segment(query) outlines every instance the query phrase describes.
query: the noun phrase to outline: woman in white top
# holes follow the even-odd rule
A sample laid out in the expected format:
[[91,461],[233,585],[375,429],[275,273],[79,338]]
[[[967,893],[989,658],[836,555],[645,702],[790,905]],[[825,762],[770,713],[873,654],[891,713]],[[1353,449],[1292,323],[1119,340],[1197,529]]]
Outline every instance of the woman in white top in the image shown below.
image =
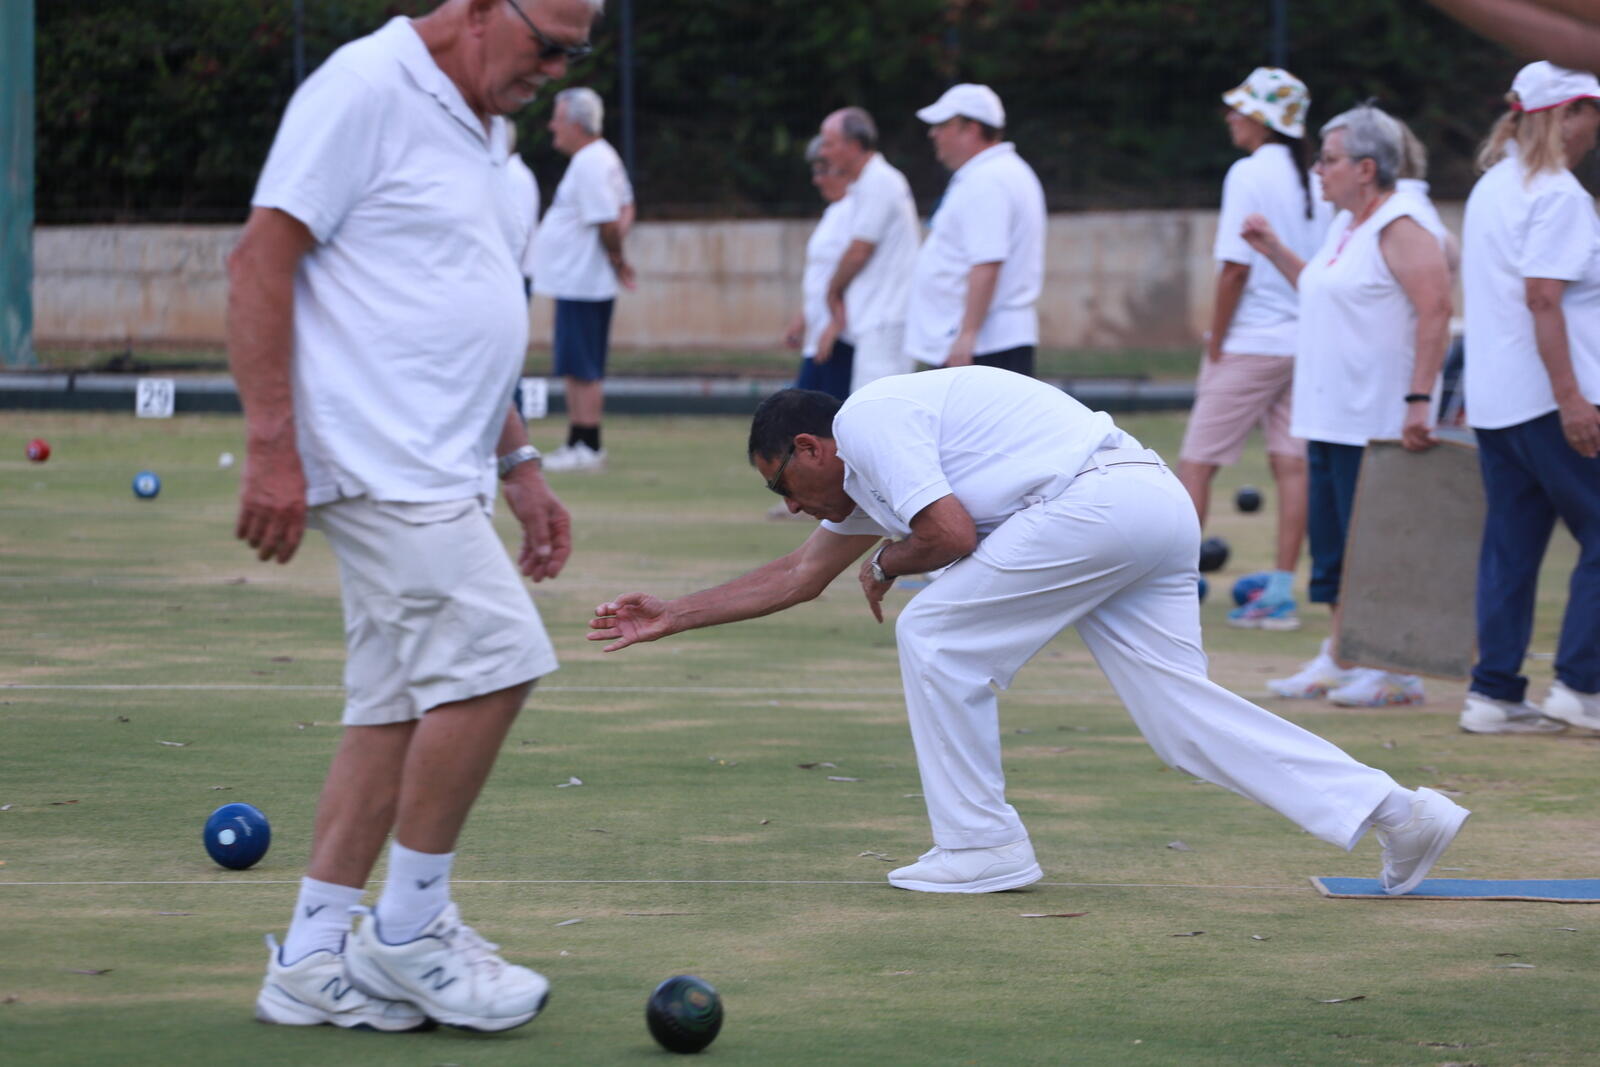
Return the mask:
[[853,367],[854,345],[847,331],[839,335],[826,352],[817,351],[819,338],[832,319],[827,303],[827,287],[850,241],[847,207],[842,203],[851,183],[847,177],[832,168],[820,153],[821,136],[813,138],[804,154],[811,170],[811,181],[827,205],[821,219],[808,240],[802,286],[802,308],[789,325],[785,335],[785,345],[802,350],[802,360],[795,387],[826,392],[842,401],[848,397]]
[[1229,613],[1230,626],[1290,631],[1299,627],[1291,585],[1306,526],[1306,443],[1290,433],[1291,393],[1299,304],[1292,284],[1241,236],[1244,219],[1256,213],[1266,218],[1286,245],[1302,258],[1311,255],[1320,242],[1331,213],[1312,187],[1304,123],[1310,96],[1304,84],[1285,70],[1264,67],[1255,69],[1244,83],[1222,95],[1230,138],[1246,155],[1231,166],[1225,178],[1214,254],[1218,267],[1211,327],[1197,385],[1197,394],[1180,451],[1178,474],[1205,525],[1212,482],[1219,468],[1237,462],[1252,427],[1261,426],[1278,495],[1276,565],[1260,597]]
[[[1600,124],[1600,82],[1593,76],[1538,62],[1525,67],[1513,81],[1509,111],[1496,123],[1479,157],[1485,172],[1470,194],[1465,213],[1463,274],[1466,302],[1466,410],[1476,434],[1487,505],[1476,592],[1478,655],[1460,724],[1468,732],[1521,733],[1560,729],[1563,722],[1600,730],[1600,397],[1600,225],[1593,200],[1570,170],[1594,148]],[[1540,565],[1558,517],[1580,542],[1555,662],[1555,680],[1541,710],[1525,701],[1528,680],[1521,670],[1531,634]]]
[[[1272,261],[1298,289],[1300,319],[1293,389],[1293,432],[1308,441],[1310,539],[1312,570],[1309,600],[1333,604],[1333,628],[1337,634],[1339,581],[1357,474],[1368,440],[1399,437],[1409,450],[1431,448],[1434,392],[1448,341],[1451,300],[1443,233],[1413,197],[1394,193],[1403,148],[1399,123],[1379,109],[1359,106],[1322,126],[1323,146],[1316,166],[1324,196],[1339,210],[1319,251],[1307,261],[1297,256],[1259,215],[1245,221],[1245,238]],[[1421,703],[1420,679],[1369,669],[1344,669],[1332,659],[1330,638],[1318,656],[1292,677],[1267,683],[1276,694],[1289,697],[1323,696],[1345,707]]]

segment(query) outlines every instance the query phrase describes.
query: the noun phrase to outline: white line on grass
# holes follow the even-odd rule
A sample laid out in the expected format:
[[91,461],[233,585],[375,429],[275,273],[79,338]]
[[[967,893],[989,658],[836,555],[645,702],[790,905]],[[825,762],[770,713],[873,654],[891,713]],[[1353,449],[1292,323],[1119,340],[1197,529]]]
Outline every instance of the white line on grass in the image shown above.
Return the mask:
[[[591,885],[790,886],[885,886],[884,880],[830,880],[678,879],[453,879],[455,885]],[[0,887],[26,887],[233,886],[300,885],[300,880],[186,881],[69,881],[47,882],[0,882]],[[1268,886],[1161,883],[1088,883],[1038,882],[1032,884],[1043,887],[1084,888],[1144,888],[1204,890],[1303,891],[1305,887],[1277,885]]]

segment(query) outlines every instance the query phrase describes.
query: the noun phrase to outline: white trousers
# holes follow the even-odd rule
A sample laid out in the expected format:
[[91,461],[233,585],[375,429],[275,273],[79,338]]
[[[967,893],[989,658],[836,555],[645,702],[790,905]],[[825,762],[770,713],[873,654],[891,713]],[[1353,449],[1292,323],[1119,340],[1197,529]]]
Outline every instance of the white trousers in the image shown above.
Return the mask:
[[908,373],[912,370],[914,360],[903,351],[904,333],[903,322],[869,329],[858,334],[855,343],[850,388],[852,392],[873,381],[886,376]]
[[1028,836],[1017,812],[1005,799],[996,687],[1007,688],[1020,667],[1066,627],[1074,625],[1147,741],[1164,763],[1272,808],[1322,840],[1349,849],[1362,837],[1376,808],[1397,785],[1385,772],[1363,765],[1332,744],[1209,681],[1201,640],[1196,580],[1199,527],[1190,497],[1163,465],[1108,466],[1079,476],[1061,496],[1020,510],[910,601],[895,625],[912,736],[935,844],[947,848],[990,848]]

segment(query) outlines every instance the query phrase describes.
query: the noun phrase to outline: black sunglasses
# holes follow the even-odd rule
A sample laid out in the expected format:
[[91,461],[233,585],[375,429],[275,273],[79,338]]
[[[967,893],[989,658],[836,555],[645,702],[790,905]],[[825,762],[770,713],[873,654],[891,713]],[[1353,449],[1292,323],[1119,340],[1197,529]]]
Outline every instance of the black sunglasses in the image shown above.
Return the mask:
[[771,491],[787,499],[791,495],[786,487],[781,486],[781,480],[788,463],[794,457],[796,446],[792,442],[788,451],[772,477],[766,481],[766,487]]
[[538,28],[514,0],[507,0],[508,3],[527,26],[540,47],[538,55],[542,61],[551,61],[561,57],[574,62],[587,57],[593,53],[593,46],[588,42],[576,45],[563,45],[552,40],[543,33]]

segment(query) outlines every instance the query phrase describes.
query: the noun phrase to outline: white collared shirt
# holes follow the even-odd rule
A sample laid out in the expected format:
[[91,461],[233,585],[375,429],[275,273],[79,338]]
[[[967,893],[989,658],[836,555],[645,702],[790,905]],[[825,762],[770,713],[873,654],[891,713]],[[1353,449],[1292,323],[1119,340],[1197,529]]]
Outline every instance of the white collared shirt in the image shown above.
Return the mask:
[[527,314],[517,258],[527,237],[518,184],[509,175],[506,120],[493,116],[486,127],[433,59],[408,18],[396,17],[377,32],[339,48],[291,98],[251,204],[284,211],[306,225],[318,243],[301,261],[295,282],[293,386],[297,437],[312,505],[363,494],[377,500],[422,502],[494,496],[494,451],[526,349]]
[[1463,264],[1466,322],[1465,399],[1468,422],[1477,429],[1500,429],[1524,423],[1558,409],[1550,380],[1535,343],[1533,316],[1526,303],[1525,279],[1542,278],[1565,281],[1562,304],[1572,366],[1583,397],[1600,405],[1600,225],[1593,200],[1570,171],[1540,173],[1529,180],[1515,153],[1515,142],[1507,143],[1508,156],[1482,175],[1468,198],[1464,223]]
[[1037,301],[1043,285],[1046,219],[1045,195],[1035,172],[1017,153],[1013,142],[1003,142],[979,152],[954,172],[916,261],[905,341],[906,353],[927,364],[942,365],[961,327],[971,270],[980,264],[1001,262],[995,293],[977,336],[976,354],[984,355],[1038,343]]
[[847,242],[861,240],[874,244],[874,253],[845,290],[847,327],[857,338],[870,330],[898,326],[904,322],[912,268],[916,257],[919,232],[915,202],[905,176],[878,153],[872,155],[844,197]]
[[832,431],[845,469],[844,489],[858,507],[846,520],[821,524],[835,533],[907,537],[914,517],[931,503],[953,493],[970,515],[980,536],[987,536],[1010,516],[1038,501],[1054,499],[1072,482],[1092,454],[1103,448],[1137,447],[1138,442],[1117,427],[1106,412],[1094,412],[1058,388],[1032,378],[992,367],[966,366],[879,378],[854,392],[836,414]]
[[598,234],[600,225],[619,220],[624,206],[634,202],[633,191],[620,157],[607,141],[597,139],[574,153],[553,197],[536,237],[534,283],[536,293],[559,299],[600,301],[615,298],[618,290],[617,276]]

